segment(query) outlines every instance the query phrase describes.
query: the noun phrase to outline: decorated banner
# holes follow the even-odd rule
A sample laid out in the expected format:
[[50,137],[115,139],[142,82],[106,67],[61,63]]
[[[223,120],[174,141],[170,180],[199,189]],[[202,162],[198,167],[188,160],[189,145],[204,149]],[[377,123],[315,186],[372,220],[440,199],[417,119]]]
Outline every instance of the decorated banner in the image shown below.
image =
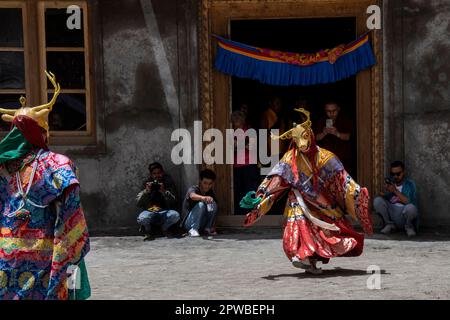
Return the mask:
[[347,45],[340,45],[332,49],[322,50],[316,53],[296,53],[284,52],[250,46],[217,36],[217,53],[214,67],[221,72],[234,76],[256,80],[266,84],[282,86],[295,85],[300,85],[304,86],[317,84],[332,83],[349,77],[369,67],[373,66],[376,62],[369,39],[369,34],[365,34],[353,42]]

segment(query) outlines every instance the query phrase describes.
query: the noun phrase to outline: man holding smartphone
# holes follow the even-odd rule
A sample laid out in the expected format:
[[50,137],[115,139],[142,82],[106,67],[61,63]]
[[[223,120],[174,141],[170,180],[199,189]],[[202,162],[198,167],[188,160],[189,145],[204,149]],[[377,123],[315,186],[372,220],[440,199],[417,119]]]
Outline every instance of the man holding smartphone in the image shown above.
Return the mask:
[[318,145],[334,153],[344,165],[344,166],[352,177],[354,174],[353,158],[351,140],[354,129],[351,120],[340,114],[340,107],[336,101],[327,101],[324,106],[326,117],[319,120],[315,132]]
[[381,232],[384,234],[389,234],[398,228],[404,229],[408,237],[415,236],[418,228],[418,213],[416,199],[417,199],[415,182],[405,177],[405,168],[403,162],[399,161],[395,161],[391,164],[390,171],[390,178],[385,178],[385,192],[382,192],[379,197],[374,199],[374,209],[382,218],[385,225]]

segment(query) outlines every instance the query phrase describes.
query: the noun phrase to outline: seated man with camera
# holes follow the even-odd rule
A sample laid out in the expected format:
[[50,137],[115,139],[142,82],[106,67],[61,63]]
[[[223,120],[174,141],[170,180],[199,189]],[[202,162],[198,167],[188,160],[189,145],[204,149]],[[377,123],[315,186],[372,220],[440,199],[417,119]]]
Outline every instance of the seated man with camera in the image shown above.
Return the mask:
[[146,234],[145,240],[153,240],[156,232],[156,228],[161,230],[162,234],[168,237],[172,237],[172,233],[169,230],[170,227],[177,224],[180,219],[180,215],[177,211],[173,210],[175,199],[173,188],[169,185],[166,186],[164,178],[164,172],[161,165],[158,163],[154,163],[149,166],[150,178],[154,179],[145,183],[145,188],[137,195],[138,207],[145,209],[139,215],[137,221],[140,226],[141,226],[140,231]]
[[391,178],[385,178],[385,188],[386,192],[381,193],[380,196],[374,199],[374,209],[382,218],[384,222],[384,227],[380,232],[384,234],[389,234],[398,228],[400,229],[404,229],[408,237],[415,236],[418,228],[418,212],[416,200],[417,199],[415,182],[405,177],[405,168],[403,162],[399,161],[395,161],[391,164],[390,172]]
[[[178,210],[178,203],[176,197],[176,189],[173,180],[170,175],[166,173],[161,164],[157,162],[153,162],[148,166],[149,174],[147,178],[143,184],[143,191],[145,195],[145,190],[150,183],[157,181],[160,185],[160,191],[163,193],[168,209]],[[143,199],[145,202],[145,197]]]

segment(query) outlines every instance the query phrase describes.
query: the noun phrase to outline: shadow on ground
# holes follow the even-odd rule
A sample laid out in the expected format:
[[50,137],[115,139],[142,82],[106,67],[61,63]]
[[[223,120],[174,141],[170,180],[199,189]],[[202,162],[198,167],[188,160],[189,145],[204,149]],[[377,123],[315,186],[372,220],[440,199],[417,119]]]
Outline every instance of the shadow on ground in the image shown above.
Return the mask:
[[443,242],[450,241],[450,234],[446,233],[434,232],[422,232],[418,234],[418,235],[414,237],[410,237],[406,236],[403,232],[396,232],[389,235],[385,235],[380,233],[377,233],[371,236],[368,236],[367,239],[376,240],[386,241],[387,240],[404,241],[427,242],[438,242],[436,241]]
[[[216,237],[209,238],[205,237],[207,240],[220,242],[221,239],[232,239],[239,241],[279,239],[281,240],[283,236],[283,228],[279,227],[254,227],[252,228],[218,228]],[[415,237],[408,238],[405,233],[400,231],[387,235],[380,234],[377,227],[373,236],[366,236],[366,239],[385,241],[387,240],[404,241],[410,241],[423,242],[450,241],[450,230],[440,230],[426,229],[422,231]],[[94,237],[103,237],[108,236],[112,237],[143,236],[137,230],[136,228],[121,228],[123,229],[106,230],[100,231],[96,230],[90,231],[90,235]],[[355,229],[359,232],[362,232],[358,225]]]
[[[241,228],[243,229],[222,229],[218,230],[218,235],[213,238],[216,239],[234,239],[238,241],[258,240],[265,239],[282,239],[283,235],[283,228],[253,228],[247,229]],[[435,242],[450,241],[450,232],[441,232],[425,231],[420,233],[415,237],[409,237],[403,232],[396,232],[389,235],[385,235],[380,233],[376,233],[371,236],[365,236],[366,239],[385,241],[387,240],[402,241],[429,242]],[[361,229],[357,231],[362,233]]]
[[[261,278],[268,280],[277,280],[280,278],[295,278],[299,279],[312,278],[325,278],[342,277],[365,276],[369,274],[366,270],[351,269],[339,268],[340,267],[329,270],[323,268],[323,273],[319,275],[315,275],[307,273],[303,271],[299,273],[286,274],[270,275]],[[384,270],[380,270],[380,274],[390,274]]]
[[218,235],[213,238],[218,239],[233,239],[239,241],[257,240],[266,239],[282,239],[283,235],[283,228],[242,228],[238,229],[218,229]]

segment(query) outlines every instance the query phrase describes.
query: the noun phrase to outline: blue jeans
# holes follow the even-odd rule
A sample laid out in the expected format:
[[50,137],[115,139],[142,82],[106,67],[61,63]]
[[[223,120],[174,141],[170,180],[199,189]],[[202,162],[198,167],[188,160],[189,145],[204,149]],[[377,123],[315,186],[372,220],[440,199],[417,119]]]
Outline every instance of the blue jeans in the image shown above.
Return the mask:
[[163,231],[167,231],[169,227],[175,224],[179,221],[180,217],[179,213],[173,210],[153,211],[149,211],[145,210],[140,213],[137,219],[138,224],[143,226],[147,232],[151,232],[151,225],[162,226]]
[[208,212],[207,208],[207,204],[203,202],[198,202],[190,212],[188,215],[184,224],[184,228],[188,231],[191,229],[194,229],[198,231],[204,229],[211,229],[214,222],[215,217],[217,213],[217,205],[212,212]]

